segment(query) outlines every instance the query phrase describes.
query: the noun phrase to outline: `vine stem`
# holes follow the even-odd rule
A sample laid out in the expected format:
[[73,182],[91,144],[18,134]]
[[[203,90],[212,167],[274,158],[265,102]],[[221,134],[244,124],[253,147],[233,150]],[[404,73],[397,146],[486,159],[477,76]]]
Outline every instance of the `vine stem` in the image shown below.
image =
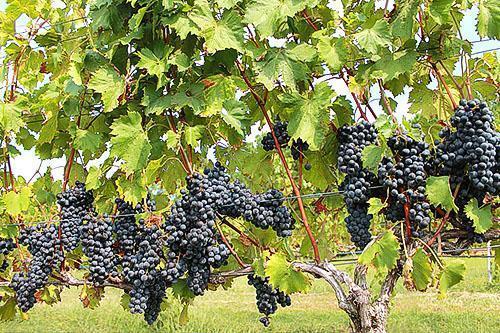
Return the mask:
[[359,101],[357,97],[349,88],[349,83],[347,79],[344,75],[344,73],[341,73],[341,76],[348,89],[361,115],[361,116],[364,120],[369,121],[367,117],[365,112],[363,110]]
[[443,68],[456,87],[460,94],[461,98],[465,98],[461,85],[458,83],[453,75],[449,70],[440,59],[438,62]]
[[[451,213],[452,209],[449,209],[446,213],[441,222],[438,228],[433,236],[427,243],[428,246],[431,246],[436,240],[440,234],[449,217]],[[461,186],[460,182],[455,189],[454,194],[453,192],[453,197],[455,200],[458,195]]]
[[13,174],[13,170],[11,165],[10,156],[8,152],[9,140],[7,136],[6,136],[4,140],[5,141],[4,152],[4,157],[6,161],[6,166],[8,167],[8,171],[11,185],[12,190],[15,192],[16,192],[15,183]]
[[386,95],[385,94],[385,90],[382,83],[381,79],[379,79],[377,80],[379,87],[381,96],[385,107],[386,107],[387,111],[391,117],[394,123],[398,126],[398,130],[400,130],[399,127],[399,125],[392,109]]
[[300,192],[294,180],[274,131],[273,125],[266,108],[265,103],[256,92],[245,72],[245,71],[240,62],[236,59],[235,63],[242,77],[262,112],[270,129],[279,157],[285,170],[291,184],[294,193],[297,197],[297,201],[303,224],[312,245],[315,259],[318,264],[321,261],[318,247],[308,222]]
[[[189,175],[193,175],[193,171],[191,163],[190,163],[182,144],[179,144],[179,148],[181,156],[183,166],[186,171]],[[178,133],[172,114],[168,111],[168,117],[169,125],[173,132],[176,134]]]
[[231,229],[239,234],[239,236],[244,238],[251,242],[251,243],[259,248],[262,248],[261,244],[257,241],[242,231],[237,227],[234,225],[221,215],[218,214],[219,219],[223,222],[221,223],[227,226]]
[[72,147],[68,158],[68,162],[66,167],[63,181],[62,190],[65,191],[67,187],[67,185],[69,181],[70,174],[72,167],[76,150],[74,149],[76,148]]
[[216,227],[222,239],[222,240],[227,247],[240,266],[241,267],[243,268],[247,266],[241,259],[233,248],[228,241],[223,232],[221,227],[220,226],[216,221],[215,223]]
[[310,25],[313,29],[313,30],[317,31],[319,30],[317,26],[315,24],[311,19],[306,10],[305,8],[302,12],[302,15],[305,19],[309,26]]
[[444,87],[446,91],[451,103],[452,103],[453,109],[457,109],[457,105],[451,93],[451,91],[441,74],[435,63],[431,63],[431,65],[439,80]]

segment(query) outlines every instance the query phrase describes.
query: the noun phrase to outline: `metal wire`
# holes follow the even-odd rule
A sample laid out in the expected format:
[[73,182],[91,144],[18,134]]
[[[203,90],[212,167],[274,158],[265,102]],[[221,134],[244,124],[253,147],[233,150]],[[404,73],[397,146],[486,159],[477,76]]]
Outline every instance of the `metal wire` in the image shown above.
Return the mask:
[[[282,200],[293,200],[299,198],[304,198],[304,199],[321,197],[323,196],[327,197],[344,193],[346,191],[330,191],[328,192],[321,192],[306,194],[299,196],[286,196],[280,199],[264,200],[260,200],[259,203],[267,203],[274,202]],[[80,221],[84,218],[70,218],[68,219],[51,219],[35,221],[23,221],[23,223],[14,223],[0,224],[0,226],[17,226],[45,224],[46,223]],[[104,214],[101,216],[111,218],[128,217],[140,215],[145,213],[139,213],[135,214],[122,214],[110,215]],[[236,206],[236,204],[222,205],[221,208],[225,208],[232,207]],[[369,189],[381,188],[384,186],[372,186],[374,187],[369,187]]]

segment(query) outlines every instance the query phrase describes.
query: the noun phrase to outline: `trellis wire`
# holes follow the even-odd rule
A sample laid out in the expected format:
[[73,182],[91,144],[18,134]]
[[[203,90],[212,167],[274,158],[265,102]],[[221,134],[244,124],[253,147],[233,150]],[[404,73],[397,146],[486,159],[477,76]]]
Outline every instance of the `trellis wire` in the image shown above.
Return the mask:
[[[325,197],[332,196],[344,193],[346,191],[330,191],[328,192],[319,192],[307,194],[299,196],[286,196],[280,199],[264,200],[260,200],[259,203],[265,203],[274,202],[282,200],[292,200],[296,199],[300,197],[305,199],[312,198]],[[52,219],[33,221],[23,221],[23,223],[12,223],[0,224],[0,226],[21,226],[28,225],[28,226],[48,223],[59,222],[82,221],[84,218],[70,218],[68,219]],[[131,214],[120,214],[112,215],[104,214],[100,216],[110,218],[114,218],[136,216],[140,215],[145,213],[138,213],[134,214],[130,213]],[[221,206],[221,208],[235,207],[235,204]],[[374,186],[368,188],[371,189],[381,188],[384,186]]]

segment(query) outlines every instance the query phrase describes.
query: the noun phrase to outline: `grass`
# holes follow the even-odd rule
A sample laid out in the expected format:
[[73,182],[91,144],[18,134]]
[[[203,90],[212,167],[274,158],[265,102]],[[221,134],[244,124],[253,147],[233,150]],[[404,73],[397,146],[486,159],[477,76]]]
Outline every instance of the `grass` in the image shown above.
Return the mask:
[[[144,323],[141,316],[132,315],[122,309],[120,303],[121,291],[108,289],[100,307],[95,310],[84,309],[78,299],[78,290],[74,288],[63,291],[62,302],[53,306],[37,305],[29,314],[29,320],[3,323],[0,327],[0,332],[18,333],[25,332],[148,332],[154,331],[169,332],[218,332],[347,332],[349,328],[348,317],[338,307],[331,289],[323,281],[316,281],[308,294],[292,296],[293,307],[281,309],[273,316],[271,327],[265,330],[258,321],[259,315],[255,306],[253,289],[246,284],[245,279],[239,279],[229,291],[208,292],[205,296],[196,299],[193,306],[189,307],[189,322],[184,327],[177,324],[181,307],[174,302],[161,316],[162,323],[149,327]],[[446,299],[438,300],[435,292],[423,293],[405,291],[400,283],[397,288],[397,294],[394,298],[389,321],[389,332],[455,332],[459,333],[468,332],[500,332],[500,287],[487,284],[486,259],[466,259],[467,269],[465,280],[450,291]]]

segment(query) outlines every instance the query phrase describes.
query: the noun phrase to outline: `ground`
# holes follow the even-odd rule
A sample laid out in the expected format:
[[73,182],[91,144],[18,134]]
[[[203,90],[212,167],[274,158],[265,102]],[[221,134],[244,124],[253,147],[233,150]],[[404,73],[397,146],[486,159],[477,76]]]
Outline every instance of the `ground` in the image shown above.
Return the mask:
[[[78,299],[78,290],[75,288],[63,291],[62,302],[54,306],[38,305],[29,313],[29,319],[25,321],[18,320],[0,324],[0,332],[86,332],[90,333],[133,332],[149,332],[153,331],[172,332],[347,332],[349,328],[348,318],[338,307],[333,294],[327,285],[319,281],[314,283],[312,289],[307,295],[292,295],[292,307],[278,310],[277,314],[273,316],[271,327],[265,330],[258,321],[259,315],[255,306],[253,291],[244,278],[238,280],[232,289],[225,291],[210,292],[196,300],[193,306],[189,307],[189,322],[184,326],[180,326],[178,322],[180,307],[175,304],[162,315],[163,326],[147,327],[141,316],[128,314],[120,305],[121,291],[109,289],[99,308],[95,310],[84,309]],[[487,283],[486,259],[464,259],[467,265],[467,272],[464,282],[452,288],[445,300],[438,300],[435,292],[424,293],[404,291],[400,283],[393,301],[389,323],[389,332],[421,333],[440,332],[452,333],[477,332],[491,333],[500,332],[500,285]]]

